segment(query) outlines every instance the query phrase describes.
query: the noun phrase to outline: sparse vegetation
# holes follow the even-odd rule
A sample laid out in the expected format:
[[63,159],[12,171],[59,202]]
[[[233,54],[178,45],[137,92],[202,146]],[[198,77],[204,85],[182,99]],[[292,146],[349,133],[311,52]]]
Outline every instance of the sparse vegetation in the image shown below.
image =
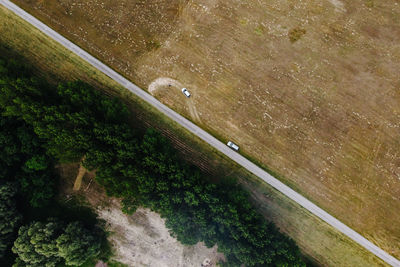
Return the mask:
[[260,26],[259,26],[255,28],[254,31],[257,35],[261,36],[263,33],[263,28]]
[[373,8],[375,6],[374,1],[375,0],[365,0],[365,5],[369,8]]
[[291,42],[293,43],[297,41],[305,34],[306,34],[306,30],[301,28],[297,28],[299,27],[295,28],[289,31],[288,35]]

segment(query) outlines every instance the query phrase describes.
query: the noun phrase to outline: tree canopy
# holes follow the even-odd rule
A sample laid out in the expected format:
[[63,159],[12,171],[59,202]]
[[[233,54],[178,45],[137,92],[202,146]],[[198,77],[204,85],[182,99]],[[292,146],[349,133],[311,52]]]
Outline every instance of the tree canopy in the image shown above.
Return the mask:
[[0,184],[0,259],[4,256],[7,249],[9,247],[13,240],[14,233],[16,229],[22,218],[21,214],[18,211],[16,205],[16,200],[15,196],[17,191],[14,184],[10,183]]
[[[31,206],[38,207],[48,204],[54,195],[55,177],[53,169],[53,164],[51,158],[46,153],[45,149],[43,148],[44,142],[38,138],[34,132],[32,127],[21,120],[10,117],[0,117],[0,151],[3,151],[0,154],[0,181],[12,181],[25,198],[30,202]],[[0,107],[0,112],[3,110]]]
[[81,222],[75,222],[68,224],[63,233],[57,238],[56,242],[59,256],[65,260],[66,265],[77,266],[81,265],[90,258],[93,258],[99,255],[101,246],[99,238],[86,229],[84,227]]
[[18,266],[24,266],[20,264],[24,264],[27,266],[37,267],[41,266],[52,267],[63,260],[59,257],[55,239],[61,234],[61,227],[58,222],[54,221],[49,223],[34,222],[27,226],[23,226],[19,229],[17,238],[14,243],[12,251],[18,255]]
[[[96,225],[96,219],[94,215],[80,204],[63,203],[54,197],[57,192],[56,184],[57,178],[54,169],[55,158],[48,150],[48,143],[34,131],[33,121],[27,124],[28,117],[24,118],[16,116],[5,116],[6,112],[14,113],[11,109],[7,110],[0,106],[0,235],[0,261],[2,266],[11,266],[15,260],[14,266],[53,266],[58,263],[78,266],[88,259],[98,256],[105,260],[109,255],[106,247],[100,246],[104,240],[105,236],[102,230]],[[48,85],[31,76],[25,65],[11,59],[0,60],[0,88],[4,89],[14,82],[21,87],[25,82],[33,84],[23,89],[28,95],[33,92],[40,93],[43,87]],[[53,219],[45,223],[36,220],[44,220],[50,216],[57,216],[64,219]],[[18,227],[21,223],[25,225],[18,232]],[[84,220],[85,226],[76,220]],[[74,221],[70,224],[62,221]],[[21,100],[15,98],[16,103]],[[12,250],[18,254],[13,255]],[[0,57],[4,55],[0,52]],[[4,96],[0,94],[0,99]]]
[[90,231],[85,228],[81,222],[72,222],[66,225],[65,223],[55,219],[49,219],[47,223],[39,222],[33,222],[27,226],[23,226],[19,229],[17,238],[12,249],[18,256],[16,263],[17,266],[43,266],[50,267],[55,266],[59,263],[63,262],[67,265],[76,266],[80,266],[88,260],[99,255],[100,251],[100,239]]
[[[123,198],[124,211],[132,212],[140,205],[151,209],[161,214],[174,236],[184,244],[194,244],[202,240],[208,246],[218,245],[219,251],[223,252],[228,260],[225,265],[239,266],[241,264],[248,266],[304,266],[299,250],[294,241],[284,235],[271,223],[266,221],[249,202],[247,193],[237,184],[229,183],[210,183],[198,169],[182,160],[166,139],[151,128],[142,136],[127,122],[129,116],[128,109],[118,99],[104,96],[83,82],[71,82],[60,84],[56,90],[44,84],[41,80],[27,74],[19,76],[13,71],[4,71],[8,66],[3,61],[3,69],[0,73],[0,107],[3,111],[2,115],[13,121],[23,121],[32,128],[48,154],[30,155],[24,162],[24,172],[40,173],[46,165],[41,155],[50,155],[60,161],[71,161],[85,157],[84,166],[89,169],[96,169],[96,181],[106,189],[107,194]],[[81,251],[87,244],[73,245],[69,246],[64,243],[75,238],[72,232],[65,233],[58,243],[53,243],[51,228],[48,246],[52,252],[53,244],[69,263],[80,262],[81,259],[67,256],[69,251]],[[14,250],[24,256],[25,247],[28,254],[34,254],[25,240],[31,240],[35,235],[29,235],[29,227],[22,229]],[[43,259],[35,246],[33,250],[40,255],[37,260]],[[46,230],[47,225],[39,225]]]

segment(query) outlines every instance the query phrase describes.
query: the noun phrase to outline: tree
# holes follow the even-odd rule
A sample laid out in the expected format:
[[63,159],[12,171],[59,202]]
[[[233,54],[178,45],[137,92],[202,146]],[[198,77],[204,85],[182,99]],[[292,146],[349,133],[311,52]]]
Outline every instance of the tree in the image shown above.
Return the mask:
[[28,266],[36,267],[42,266],[51,267],[56,266],[57,263],[61,262],[62,258],[58,254],[58,250],[56,242],[56,238],[60,235],[61,229],[63,225],[57,221],[50,221],[46,223],[38,222],[34,222],[27,226],[23,226],[19,229],[17,238],[12,249],[13,252],[18,255],[17,265],[20,265],[22,261]]
[[80,266],[89,259],[98,256],[100,252],[100,245],[99,238],[89,231],[79,222],[75,222],[68,224],[63,234],[58,237],[56,241],[59,252],[60,257],[64,258],[66,265],[76,266]]
[[22,217],[17,210],[16,205],[16,201],[15,196],[16,192],[15,185],[10,183],[0,185],[0,258],[3,257],[7,249],[12,242],[15,230],[22,218]]
[[35,134],[31,126],[21,120],[8,117],[0,117],[0,152],[0,178],[1,180],[12,181],[21,193],[30,203],[34,207],[40,207],[47,204],[54,194],[54,178],[52,160],[47,156],[43,147],[43,143]]
[[32,171],[38,171],[47,169],[49,164],[48,160],[49,159],[44,156],[46,155],[40,155],[36,154],[38,155],[33,155],[31,158],[26,161],[24,166],[27,170]]
[[94,233],[85,228],[81,222],[75,222],[69,223],[65,228],[65,223],[59,221],[51,218],[46,223],[40,222],[32,222],[30,225],[21,227],[18,232],[18,236],[14,243],[12,250],[18,257],[15,263],[16,266],[23,266],[25,265],[34,267],[41,266],[51,267],[63,262],[67,265],[76,266],[80,266],[89,259],[99,256],[101,244],[101,239]]

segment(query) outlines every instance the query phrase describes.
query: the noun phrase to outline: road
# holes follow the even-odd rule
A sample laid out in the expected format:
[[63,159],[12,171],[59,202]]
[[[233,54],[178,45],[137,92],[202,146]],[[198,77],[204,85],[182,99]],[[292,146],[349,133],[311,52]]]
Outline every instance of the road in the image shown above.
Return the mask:
[[390,265],[400,267],[400,261],[389,254],[335,218],[301,195],[290,188],[244,157],[230,149],[223,143],[193,123],[160,102],[152,96],[89,54],[26,12],[14,4],[7,0],[0,0],[1,4],[57,42],[79,56],[93,66],[129,90],[144,101],[148,103],[168,117],[173,120],[204,141],[255,175],[259,177],[267,183],[333,227]]

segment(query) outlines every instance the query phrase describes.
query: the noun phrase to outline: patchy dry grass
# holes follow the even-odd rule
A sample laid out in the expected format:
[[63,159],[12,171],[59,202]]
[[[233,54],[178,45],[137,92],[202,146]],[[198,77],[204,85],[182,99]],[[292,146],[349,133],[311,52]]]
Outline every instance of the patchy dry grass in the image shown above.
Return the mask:
[[181,9],[186,1],[182,0],[175,1],[143,0],[129,1],[131,0],[109,1],[89,0],[81,1],[63,0],[59,1],[45,0],[15,1],[26,8],[33,7],[36,13],[52,27],[74,41],[88,51],[102,58],[107,58],[109,63],[122,72],[131,75],[132,67],[142,55],[160,47],[161,44],[173,29]]
[[293,43],[297,41],[305,34],[306,34],[306,30],[301,28],[295,28],[293,29],[288,32],[289,40]]
[[[318,263],[327,266],[364,266],[383,265],[378,259],[361,248],[336,231],[278,193],[245,172],[196,138],[184,131],[174,123],[166,119],[147,105],[140,102],[125,90],[78,58],[52,41],[45,37],[39,32],[9,12],[0,7],[0,42],[7,44],[19,53],[23,55],[35,65],[41,73],[45,73],[49,78],[58,79],[82,79],[100,88],[109,94],[117,95],[124,98],[130,106],[136,119],[161,130],[190,161],[211,174],[237,178],[252,192],[252,196],[265,216],[275,222],[282,230],[295,239],[305,253]],[[231,120],[227,125],[225,131],[217,132],[221,136],[226,138],[228,133],[237,136],[240,131],[249,131],[248,146],[254,142],[252,127],[242,128],[235,120]],[[254,35],[259,36],[253,32],[256,27],[250,20],[243,19],[238,21],[242,28],[248,25]],[[304,186],[308,184],[312,189],[322,185],[316,182],[312,183],[312,177],[304,176]],[[211,123],[202,106],[198,104],[199,114],[202,120]],[[201,95],[195,98],[201,103],[207,105],[207,97],[201,102],[202,93],[207,87],[197,91]],[[261,150],[270,144],[265,140],[261,138],[257,144],[261,145]],[[387,242],[386,228],[383,228],[381,244]],[[217,102],[223,95],[219,89],[214,91]],[[187,83],[190,76],[178,76],[181,82]],[[275,152],[275,160],[282,159],[285,163],[287,159]],[[307,34],[294,45],[299,45],[310,32],[307,28]],[[270,149],[266,149],[263,153],[273,153],[274,146]],[[262,157],[258,159],[265,163],[270,157]],[[233,105],[239,112],[246,108]],[[76,177],[78,165],[71,176]],[[164,44],[155,52],[159,53],[164,48]],[[285,141],[283,134],[278,145]],[[285,42],[289,42],[287,35],[284,35]],[[282,90],[282,96],[289,95]],[[250,153],[251,149],[247,148],[245,152]],[[148,80],[151,82],[156,75]],[[183,8],[179,13],[185,13]],[[81,190],[87,190],[84,185]],[[249,106],[250,111],[255,107]],[[268,138],[268,135],[264,134],[264,138]],[[304,168],[299,164],[297,168]],[[368,219],[365,223],[372,223]],[[301,149],[295,152],[302,153]],[[184,68],[180,64],[178,68]],[[214,116],[220,116],[220,112]],[[280,116],[286,116],[283,112]],[[396,244],[395,238],[392,244]],[[217,79],[221,84],[221,79]],[[289,166],[285,170],[290,170]]]

